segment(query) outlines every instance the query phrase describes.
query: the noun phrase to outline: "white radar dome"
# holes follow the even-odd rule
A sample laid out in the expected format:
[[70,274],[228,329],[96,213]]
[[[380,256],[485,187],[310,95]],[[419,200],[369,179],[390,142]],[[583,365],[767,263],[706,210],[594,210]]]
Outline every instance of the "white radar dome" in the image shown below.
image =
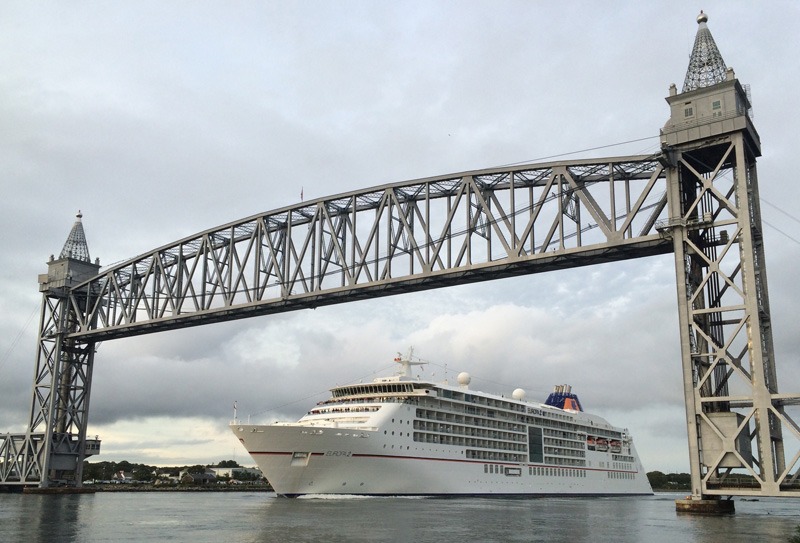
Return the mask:
[[513,391],[512,396],[513,399],[521,401],[525,398],[526,394],[524,390],[520,388],[518,388]]
[[458,384],[465,387],[469,385],[471,381],[471,377],[469,373],[465,372],[462,372],[458,374],[457,379]]

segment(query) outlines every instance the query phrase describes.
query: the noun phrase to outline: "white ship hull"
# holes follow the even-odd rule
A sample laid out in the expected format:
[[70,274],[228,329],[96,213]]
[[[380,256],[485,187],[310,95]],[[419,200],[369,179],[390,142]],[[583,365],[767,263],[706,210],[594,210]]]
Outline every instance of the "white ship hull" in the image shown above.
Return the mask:
[[[411,495],[560,495],[640,495],[653,493],[638,459],[634,464],[614,462],[611,452],[587,451],[586,466],[564,466],[525,462],[503,462],[465,458],[465,447],[415,442],[409,421],[396,417],[382,430],[364,430],[349,428],[325,428],[299,424],[250,425],[234,423],[230,426],[278,494],[292,497],[307,494]],[[409,408],[395,404],[383,407],[398,412]]]

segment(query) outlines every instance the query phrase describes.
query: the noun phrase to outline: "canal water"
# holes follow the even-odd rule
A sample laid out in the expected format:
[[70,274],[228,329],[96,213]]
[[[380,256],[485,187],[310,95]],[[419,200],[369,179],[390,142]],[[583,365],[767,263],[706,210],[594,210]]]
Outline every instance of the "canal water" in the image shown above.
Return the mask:
[[0,494],[0,542],[74,542],[78,543],[131,541],[212,542],[413,542],[417,543],[518,542],[622,543],[626,542],[787,543],[800,523],[800,501],[772,499],[736,502],[737,514],[721,518],[676,514],[673,501],[680,495],[660,494],[650,497],[624,498],[543,498],[539,499],[306,497],[298,499],[279,498],[268,492],[99,492],[95,494],[51,496],[43,495]]

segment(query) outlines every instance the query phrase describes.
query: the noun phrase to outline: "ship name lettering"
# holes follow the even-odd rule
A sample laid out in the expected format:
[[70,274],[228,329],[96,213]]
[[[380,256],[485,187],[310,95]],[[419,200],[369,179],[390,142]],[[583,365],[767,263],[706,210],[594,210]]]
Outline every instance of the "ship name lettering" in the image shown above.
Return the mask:
[[333,450],[329,450],[325,452],[325,456],[341,456],[350,457],[353,453],[350,451]]

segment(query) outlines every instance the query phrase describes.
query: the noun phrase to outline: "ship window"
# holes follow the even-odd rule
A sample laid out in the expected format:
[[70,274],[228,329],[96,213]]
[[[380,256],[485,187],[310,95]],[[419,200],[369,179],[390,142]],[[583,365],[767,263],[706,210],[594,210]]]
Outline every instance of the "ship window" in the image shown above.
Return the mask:
[[529,427],[528,437],[529,451],[529,461],[532,462],[539,463],[543,462],[543,444],[542,429],[535,427]]

